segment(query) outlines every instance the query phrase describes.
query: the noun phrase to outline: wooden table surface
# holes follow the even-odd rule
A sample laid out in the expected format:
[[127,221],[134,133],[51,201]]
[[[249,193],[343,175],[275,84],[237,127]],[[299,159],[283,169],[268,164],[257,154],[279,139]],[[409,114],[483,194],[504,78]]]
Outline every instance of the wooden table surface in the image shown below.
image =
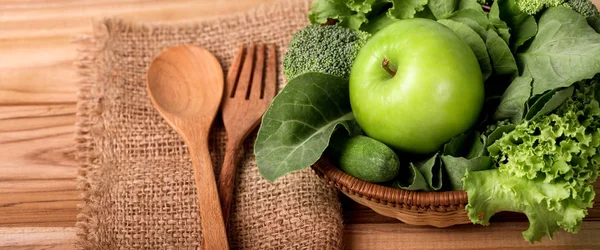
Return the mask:
[[[77,163],[74,159],[74,130],[77,83],[76,74],[72,65],[77,56],[75,46],[69,42],[78,34],[90,32],[92,19],[108,16],[117,16],[134,20],[171,22],[192,21],[244,10],[274,0],[239,0],[234,2],[229,0],[179,0],[158,2],[147,0],[109,0],[89,1],[67,0],[0,0],[0,249],[72,249],[75,236],[76,206],[80,198],[80,193],[76,188]],[[504,214],[488,227],[472,225],[457,226],[444,229],[407,225],[377,214],[343,197],[345,225],[344,240],[348,249],[407,249],[422,248],[445,249],[499,249],[503,248],[576,249],[600,249],[600,208],[592,209],[578,234],[559,233],[552,242],[547,238],[540,244],[530,245],[522,239],[521,233],[528,225],[523,216]],[[600,193],[600,187],[596,184],[596,192]],[[599,5],[600,0],[593,0]]]

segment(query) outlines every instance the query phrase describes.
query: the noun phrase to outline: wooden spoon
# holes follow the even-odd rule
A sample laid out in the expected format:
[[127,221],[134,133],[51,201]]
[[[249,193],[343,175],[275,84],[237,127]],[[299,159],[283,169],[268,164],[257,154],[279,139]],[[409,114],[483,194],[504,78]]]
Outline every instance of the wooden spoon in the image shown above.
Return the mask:
[[194,46],[176,46],[168,49],[155,58],[147,71],[147,90],[152,102],[159,112],[172,127],[179,133],[188,146],[193,164],[194,176],[197,190],[203,239],[202,243],[203,249],[228,249],[228,243],[212,164],[208,148],[208,136],[210,128],[220,105],[224,87],[223,71],[217,59],[208,51],[202,48]]

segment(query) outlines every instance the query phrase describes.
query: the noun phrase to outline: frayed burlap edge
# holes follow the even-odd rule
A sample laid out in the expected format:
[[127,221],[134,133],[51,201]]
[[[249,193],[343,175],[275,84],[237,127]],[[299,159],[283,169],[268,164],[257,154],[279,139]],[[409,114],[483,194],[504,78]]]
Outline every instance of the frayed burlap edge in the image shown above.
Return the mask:
[[82,248],[88,248],[92,246],[89,239],[96,236],[92,233],[97,226],[97,219],[93,216],[97,211],[98,205],[90,198],[96,195],[98,185],[93,180],[93,176],[99,174],[100,168],[98,162],[102,154],[98,149],[102,141],[103,129],[102,110],[103,72],[99,72],[103,68],[103,50],[109,37],[108,30],[104,22],[95,22],[93,28],[93,35],[82,35],[73,40],[78,46],[78,57],[75,65],[77,73],[80,77],[79,82],[80,86],[77,95],[79,99],[76,110],[76,132],[75,136],[77,153],[76,158],[80,164],[77,180],[77,186],[82,192],[81,202],[78,206],[79,212],[77,216],[76,229],[77,238],[76,245]]

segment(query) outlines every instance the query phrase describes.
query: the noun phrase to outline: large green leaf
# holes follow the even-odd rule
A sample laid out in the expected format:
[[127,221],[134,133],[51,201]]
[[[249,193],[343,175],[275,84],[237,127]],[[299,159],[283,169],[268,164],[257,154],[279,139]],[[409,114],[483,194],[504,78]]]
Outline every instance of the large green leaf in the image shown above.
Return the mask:
[[327,147],[331,136],[338,125],[345,127],[349,132],[353,133],[359,130],[351,110],[349,99],[348,80],[342,78],[320,73],[306,73],[291,80],[280,93],[276,96],[263,117],[256,141],[254,150],[259,172],[266,180],[273,181],[288,173],[308,167],[317,161]]
[[441,159],[443,163],[445,176],[448,180],[444,185],[445,189],[454,190],[463,190],[463,185],[462,181],[467,171],[479,171],[484,170],[491,169],[493,165],[491,158],[487,156],[481,156],[469,159],[462,157],[457,157],[446,155],[442,155]]
[[534,17],[521,11],[516,4],[516,0],[504,0],[502,1],[495,1],[495,3],[498,3],[500,14],[500,18],[506,22],[511,31],[511,48],[514,52],[522,45],[537,34],[537,24]]
[[432,156],[424,160],[415,163],[411,162],[408,169],[402,170],[397,179],[392,185],[392,187],[408,190],[434,191],[442,189],[442,176],[441,163],[437,153]]
[[498,4],[499,1],[494,1],[494,2],[491,7],[490,11],[488,15],[490,22],[495,28],[497,32],[503,39],[507,44],[509,44],[510,34],[509,29],[507,25],[500,17],[500,10]]
[[525,115],[525,119],[529,120],[533,120],[538,117],[545,115],[551,112],[557,108],[566,100],[571,97],[574,91],[573,85],[568,88],[555,91],[550,91],[539,98],[534,103],[529,109]]
[[457,5],[458,0],[429,0],[427,4],[428,7],[433,14],[438,20],[441,19],[445,18],[452,13],[453,13]]
[[492,72],[492,68],[489,56],[487,50],[486,45],[482,38],[472,29],[468,25],[453,20],[447,19],[443,19],[438,21],[454,31],[462,40],[466,42],[472,50],[477,58],[479,65],[481,69],[484,80],[490,76]]
[[517,71],[517,65],[514,57],[507,44],[498,34],[494,29],[488,29],[486,37],[486,44],[492,63],[492,67],[495,74],[500,75],[506,75],[511,74]]
[[467,9],[473,9],[482,13],[483,13],[483,9],[480,3],[478,3],[478,0],[459,0],[458,6],[458,10]]
[[556,88],[567,87],[578,81],[591,78],[600,71],[600,35],[588,25],[585,18],[572,10],[564,7],[552,7],[543,12],[539,20],[538,32],[528,48],[523,52],[516,55],[523,72],[522,75],[533,77],[532,95],[537,95]]
[[492,133],[491,132],[487,138],[486,147],[490,146],[491,145],[496,141],[506,134],[514,130],[515,129],[515,125],[511,124],[507,124],[497,127]]
[[473,9],[462,9],[455,12],[450,15],[447,19],[449,19],[466,24],[472,29],[477,32],[485,42],[487,34],[487,29],[491,27],[491,23],[483,12]]
[[516,77],[506,90],[501,98],[501,101],[494,115],[494,119],[499,120],[510,119],[515,124],[519,123],[523,117],[525,110],[525,104],[530,97],[531,87],[532,78],[527,76]]

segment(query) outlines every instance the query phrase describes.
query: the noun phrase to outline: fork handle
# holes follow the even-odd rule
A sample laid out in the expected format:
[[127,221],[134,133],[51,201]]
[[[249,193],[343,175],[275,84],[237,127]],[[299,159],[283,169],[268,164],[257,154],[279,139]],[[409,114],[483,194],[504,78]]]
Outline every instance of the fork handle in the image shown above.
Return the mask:
[[220,203],[222,208],[222,212],[225,225],[227,226],[231,212],[233,200],[234,184],[235,184],[237,169],[237,157],[239,150],[240,143],[235,141],[228,141],[226,145],[226,150],[224,160],[219,176],[219,184]]

